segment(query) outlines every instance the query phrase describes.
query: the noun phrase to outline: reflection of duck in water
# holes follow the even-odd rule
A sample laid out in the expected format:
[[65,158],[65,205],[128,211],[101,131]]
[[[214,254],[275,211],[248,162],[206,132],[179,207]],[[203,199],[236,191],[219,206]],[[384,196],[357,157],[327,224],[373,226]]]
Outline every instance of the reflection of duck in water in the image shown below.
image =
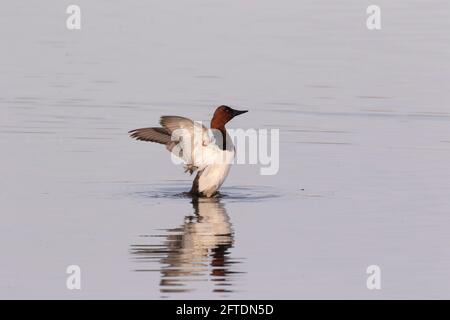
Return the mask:
[[[132,245],[132,254],[138,256],[138,260],[142,262],[159,262],[162,275],[161,283],[161,292],[181,292],[193,290],[185,286],[195,281],[213,281],[218,286],[212,291],[219,292],[230,291],[220,287],[229,285],[231,274],[236,273],[230,270],[231,265],[237,262],[229,257],[229,250],[233,245],[233,234],[232,227],[224,206],[217,198],[193,198],[194,215],[186,216],[184,223],[179,228],[167,230],[166,239],[162,245]],[[142,269],[136,271],[147,271]]]

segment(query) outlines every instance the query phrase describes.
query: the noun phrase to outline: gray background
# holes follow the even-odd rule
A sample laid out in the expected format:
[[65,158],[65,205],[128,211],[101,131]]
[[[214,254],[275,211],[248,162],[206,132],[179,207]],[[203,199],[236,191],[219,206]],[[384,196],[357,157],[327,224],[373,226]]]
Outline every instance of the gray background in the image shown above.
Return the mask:
[[[44,1],[3,1],[0,7],[0,210],[0,298],[8,298],[318,298],[450,298],[450,106],[450,25],[448,1],[205,1]],[[223,189],[225,196],[214,209],[229,218],[229,223],[198,224],[184,229],[185,220],[195,212],[189,199],[176,195],[189,188],[190,178],[171,163],[163,147],[129,140],[127,130],[156,124],[161,114],[176,114],[207,121],[218,104],[249,108],[250,112],[229,124],[234,128],[281,128],[280,174],[260,177],[258,165],[234,165]],[[234,229],[226,255],[227,276],[213,276],[210,256],[195,258],[191,246],[197,244],[211,248],[211,229],[225,227]],[[82,267],[82,291],[67,291],[65,268],[72,263]],[[369,31],[366,27],[366,7],[372,3],[382,6],[382,31]],[[82,31],[66,30],[67,6],[76,2],[82,9]],[[382,268],[382,291],[366,289],[366,268],[373,263]],[[177,271],[175,291],[162,280],[170,253],[179,258],[172,268]],[[138,244],[157,249],[139,258],[132,249]],[[199,237],[195,227],[208,226]],[[181,264],[187,258],[190,270]]]

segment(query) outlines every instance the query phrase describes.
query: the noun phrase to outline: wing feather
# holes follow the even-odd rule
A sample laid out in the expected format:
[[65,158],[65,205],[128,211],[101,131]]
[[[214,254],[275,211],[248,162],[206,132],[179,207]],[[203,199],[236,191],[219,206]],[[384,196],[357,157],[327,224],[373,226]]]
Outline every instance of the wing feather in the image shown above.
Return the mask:
[[[143,128],[130,131],[131,137],[138,140],[155,142],[165,144],[168,150],[178,157],[182,159],[188,171],[202,170],[210,161],[211,156],[216,154],[215,145],[211,144],[212,138],[209,134],[208,129],[200,123],[184,117],[178,116],[162,116],[160,120],[161,128]],[[212,149],[215,151],[211,153]]]
[[133,130],[129,132],[129,133],[131,137],[136,139],[137,140],[145,141],[154,142],[162,144],[167,144],[171,142],[171,134],[167,129],[163,128],[153,127],[155,128],[142,128]]

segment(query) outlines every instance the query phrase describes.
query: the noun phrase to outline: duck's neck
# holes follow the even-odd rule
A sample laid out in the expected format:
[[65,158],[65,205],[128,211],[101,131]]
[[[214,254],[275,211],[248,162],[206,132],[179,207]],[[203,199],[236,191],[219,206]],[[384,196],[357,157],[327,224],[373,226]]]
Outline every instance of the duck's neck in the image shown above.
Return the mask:
[[222,150],[226,150],[226,142],[227,134],[226,129],[224,124],[216,121],[213,119],[211,122],[211,129],[219,130],[221,132],[222,136]]

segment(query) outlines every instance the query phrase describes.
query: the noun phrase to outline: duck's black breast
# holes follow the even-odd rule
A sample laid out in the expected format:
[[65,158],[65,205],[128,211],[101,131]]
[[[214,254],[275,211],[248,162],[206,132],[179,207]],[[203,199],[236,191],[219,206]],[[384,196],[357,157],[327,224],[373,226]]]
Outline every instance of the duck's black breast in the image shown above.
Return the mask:
[[214,140],[214,143],[220,148],[225,151],[225,150],[230,151],[234,151],[234,145],[232,140],[231,137],[226,130],[226,129],[221,130],[219,129],[213,129],[212,132]]

